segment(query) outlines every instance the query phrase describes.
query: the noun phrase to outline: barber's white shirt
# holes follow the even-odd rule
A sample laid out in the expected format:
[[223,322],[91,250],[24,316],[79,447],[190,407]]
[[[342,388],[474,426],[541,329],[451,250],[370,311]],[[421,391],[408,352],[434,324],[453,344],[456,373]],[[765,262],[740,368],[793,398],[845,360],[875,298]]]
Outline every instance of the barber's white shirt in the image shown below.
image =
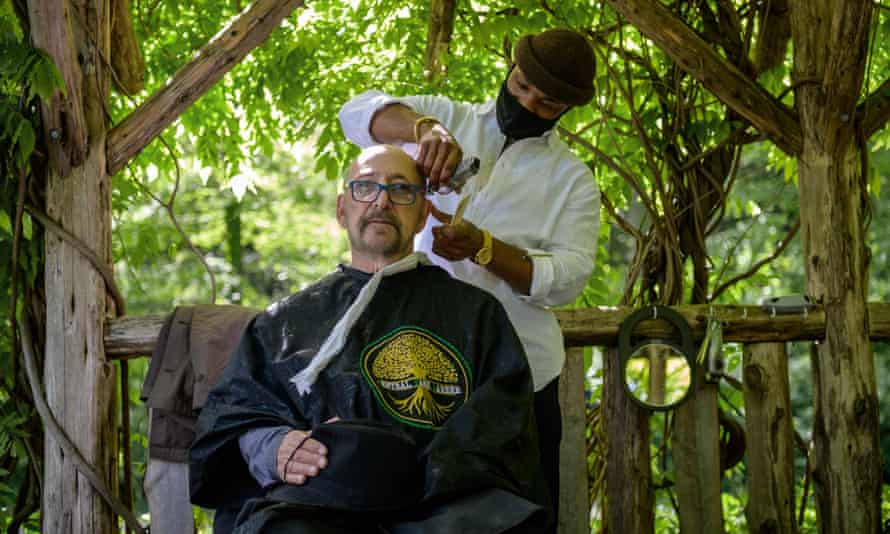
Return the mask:
[[[552,130],[542,136],[516,141],[501,153],[505,140],[497,124],[494,101],[483,104],[456,103],[439,96],[417,96],[396,98],[377,91],[367,91],[345,104],[338,115],[346,137],[363,148],[376,144],[369,131],[371,119],[377,110],[391,103],[401,103],[424,115],[434,116],[452,133],[462,148],[465,157],[476,156],[481,160],[480,171],[465,187],[476,191],[464,213],[464,218],[503,241],[528,251],[533,263],[533,276],[529,295],[520,295],[505,281],[469,260],[450,262],[432,252],[432,227],[439,224],[432,216],[416,241],[416,249],[426,253],[431,260],[457,278],[487,290],[496,296],[504,306],[526,350],[536,390],[540,390],[560,374],[565,358],[562,334],[554,315],[547,307],[571,303],[584,287],[593,269],[599,228],[600,194],[591,172]],[[448,195],[432,195],[433,204],[444,212],[453,213],[460,197],[453,193]]]

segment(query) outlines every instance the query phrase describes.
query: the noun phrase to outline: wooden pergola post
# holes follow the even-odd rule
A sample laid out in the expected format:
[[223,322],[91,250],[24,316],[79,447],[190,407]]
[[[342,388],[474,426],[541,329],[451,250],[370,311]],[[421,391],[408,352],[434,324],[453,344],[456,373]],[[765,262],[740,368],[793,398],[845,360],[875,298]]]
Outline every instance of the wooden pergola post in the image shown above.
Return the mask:
[[[105,62],[110,50],[110,15],[108,2],[54,2],[46,0],[30,0],[28,4],[34,45],[47,49],[62,72],[66,85],[65,96],[59,92],[42,111],[51,164],[47,179],[47,215],[93,250],[97,257],[111,267],[111,222],[110,183],[105,161],[106,113],[110,74]],[[94,267],[70,243],[47,233],[45,279],[47,305],[44,380],[48,405],[62,428],[113,493],[117,486],[117,375],[114,363],[105,358],[103,328],[107,313],[104,281]],[[50,433],[45,434],[45,474],[43,487],[42,532],[49,534],[90,533],[109,534],[117,530],[117,522],[110,509]]]

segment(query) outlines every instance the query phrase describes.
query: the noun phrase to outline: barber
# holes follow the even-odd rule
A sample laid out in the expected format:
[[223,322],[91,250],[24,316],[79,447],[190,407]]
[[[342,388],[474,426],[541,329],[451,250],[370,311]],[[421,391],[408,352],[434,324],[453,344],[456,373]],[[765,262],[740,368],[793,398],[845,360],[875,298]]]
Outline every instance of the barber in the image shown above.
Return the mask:
[[367,91],[342,106],[339,116],[345,135],[362,148],[378,143],[417,144],[416,158],[434,190],[448,185],[458,164],[464,156],[480,158],[480,171],[464,188],[463,195],[469,197],[459,223],[449,224],[462,196],[458,192],[434,196],[432,214],[441,224],[428,224],[417,240],[417,249],[429,253],[431,260],[459,279],[488,290],[502,302],[524,346],[532,372],[535,388],[535,408],[541,444],[541,460],[556,512],[559,496],[559,446],[561,438],[561,416],[558,401],[558,378],[565,361],[562,333],[550,307],[572,303],[584,288],[593,269],[599,225],[599,190],[590,170],[553,131],[560,118],[573,107],[588,104],[594,93],[595,58],[586,37],[572,30],[554,29],[521,38],[515,48],[514,60],[495,100],[480,104],[456,102],[439,95],[396,97],[377,91]]

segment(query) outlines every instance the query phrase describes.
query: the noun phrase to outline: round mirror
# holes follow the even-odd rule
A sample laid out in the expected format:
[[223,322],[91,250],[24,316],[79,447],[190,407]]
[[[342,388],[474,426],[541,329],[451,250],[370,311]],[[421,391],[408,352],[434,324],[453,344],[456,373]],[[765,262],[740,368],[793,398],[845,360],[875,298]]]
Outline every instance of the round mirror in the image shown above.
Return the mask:
[[[627,394],[642,407],[655,411],[669,410],[683,402],[695,388],[696,376],[693,339],[689,325],[681,315],[669,308],[658,305],[637,310],[626,317],[619,327],[618,348],[622,378]],[[649,322],[647,329],[651,332],[652,322],[667,322],[673,331],[646,339],[642,333],[634,334],[636,327],[643,321]]]
[[652,409],[668,409],[682,402],[691,389],[693,372],[686,355],[675,346],[669,343],[653,340],[640,345],[626,360],[623,371],[626,390],[631,397],[643,406]]

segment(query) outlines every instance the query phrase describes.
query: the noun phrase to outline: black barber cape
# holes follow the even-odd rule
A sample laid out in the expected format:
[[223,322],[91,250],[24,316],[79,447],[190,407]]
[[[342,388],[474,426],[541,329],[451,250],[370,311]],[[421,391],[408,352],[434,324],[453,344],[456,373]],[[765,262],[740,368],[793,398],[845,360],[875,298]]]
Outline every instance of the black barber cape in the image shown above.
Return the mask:
[[[525,353],[501,304],[488,293],[454,279],[437,266],[423,266],[383,278],[375,295],[351,330],[343,349],[320,374],[310,393],[301,396],[289,379],[306,366],[371,275],[343,266],[312,286],[269,307],[250,324],[218,384],[211,391],[198,423],[198,435],[190,451],[190,489],[193,503],[210,508],[236,507],[250,497],[265,495],[251,475],[238,447],[238,437],[252,428],[285,425],[305,431],[332,418],[371,419],[398,426],[417,443],[417,458],[424,470],[424,493],[410,520],[382,519],[401,523],[401,527],[387,527],[393,532],[502,532],[541,510],[547,500],[540,479],[538,446],[533,411],[533,387]],[[472,526],[460,523],[468,516],[474,517]],[[243,526],[246,513],[237,518]]]

